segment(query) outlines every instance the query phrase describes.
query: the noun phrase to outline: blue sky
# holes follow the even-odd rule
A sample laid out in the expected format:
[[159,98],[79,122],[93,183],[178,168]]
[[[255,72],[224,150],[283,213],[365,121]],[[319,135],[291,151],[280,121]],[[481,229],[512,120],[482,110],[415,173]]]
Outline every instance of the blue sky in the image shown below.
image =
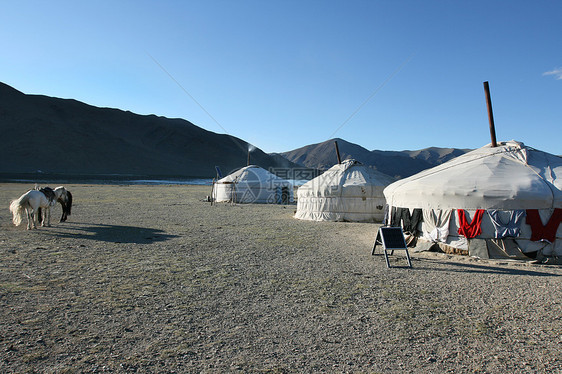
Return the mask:
[[338,136],[371,150],[413,150],[431,146],[465,148],[477,148],[490,142],[483,82],[489,80],[498,141],[515,139],[548,152],[562,155],[562,1],[403,1],[399,0],[299,1],[112,1],[79,2],[75,1],[4,1],[0,8],[0,80],[25,93],[77,99],[89,104],[188,120],[208,130],[237,136],[269,152],[283,152]]

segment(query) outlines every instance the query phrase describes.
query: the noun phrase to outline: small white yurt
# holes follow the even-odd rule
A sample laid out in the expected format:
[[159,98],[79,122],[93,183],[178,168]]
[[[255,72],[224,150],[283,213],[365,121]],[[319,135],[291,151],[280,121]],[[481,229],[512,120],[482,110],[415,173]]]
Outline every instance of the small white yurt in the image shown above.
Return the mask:
[[387,225],[411,225],[410,218],[416,217],[415,227],[409,228],[419,240],[417,245],[423,250],[435,245],[449,253],[461,253],[483,258],[519,258],[548,256],[555,259],[562,255],[562,180],[562,158],[557,156],[534,149],[516,141],[500,142],[496,147],[488,145],[460,156],[438,166],[390,184],[384,191],[389,210]]
[[282,204],[288,204],[294,201],[293,188],[289,181],[281,178],[258,166],[254,165],[250,165],[240,169],[217,181],[213,185],[212,199],[216,202],[251,203]]
[[349,159],[333,166],[322,174],[299,187],[297,191],[297,210],[294,218],[318,221],[330,221],[379,222],[383,219],[385,202],[383,190],[393,179],[368,167],[355,160]]

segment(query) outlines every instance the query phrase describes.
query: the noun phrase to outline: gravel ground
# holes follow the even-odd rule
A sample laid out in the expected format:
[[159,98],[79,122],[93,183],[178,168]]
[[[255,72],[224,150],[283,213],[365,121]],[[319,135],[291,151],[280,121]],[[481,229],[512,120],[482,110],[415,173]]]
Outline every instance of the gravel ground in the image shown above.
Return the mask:
[[[69,221],[29,231],[12,225],[8,204],[33,186],[30,184],[0,184],[0,253],[0,373],[136,372],[141,373],[313,373],[322,372],[345,373],[562,373],[562,267],[506,261],[489,261],[439,254],[412,254],[413,269],[401,267],[387,269],[382,255],[370,255],[378,226],[370,224],[299,221],[293,218],[295,206],[213,204],[202,201],[210,192],[210,186],[162,186],[66,185],[74,197],[74,206]],[[402,252],[392,257],[393,265],[405,265]],[[60,216],[60,205],[52,215]]]

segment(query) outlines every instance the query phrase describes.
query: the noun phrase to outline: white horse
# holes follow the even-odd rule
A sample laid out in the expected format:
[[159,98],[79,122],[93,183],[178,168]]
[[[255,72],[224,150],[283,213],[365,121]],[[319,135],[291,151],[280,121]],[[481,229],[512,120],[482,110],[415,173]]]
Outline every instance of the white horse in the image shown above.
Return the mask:
[[45,219],[42,219],[42,226],[50,226],[50,208],[53,207],[60,198],[67,195],[67,190],[61,186],[46,192],[34,189],[27,192],[18,199],[12,201],[10,205],[10,210],[13,216],[13,221],[14,225],[18,226],[23,222],[24,210],[28,219],[27,229],[37,228],[38,218],[41,208],[45,209]]

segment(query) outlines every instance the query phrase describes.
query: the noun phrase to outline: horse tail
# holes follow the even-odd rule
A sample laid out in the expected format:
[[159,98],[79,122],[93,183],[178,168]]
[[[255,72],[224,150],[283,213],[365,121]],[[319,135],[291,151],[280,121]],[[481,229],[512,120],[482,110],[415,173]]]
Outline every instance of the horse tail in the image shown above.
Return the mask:
[[10,205],[10,212],[12,213],[13,217],[13,223],[15,226],[19,226],[22,222],[23,221],[25,205],[28,204],[29,197],[27,195],[24,195],[18,199],[12,201]]
[[67,208],[67,215],[71,215],[72,201],[72,194],[67,189],[67,196],[68,200],[66,210]]

